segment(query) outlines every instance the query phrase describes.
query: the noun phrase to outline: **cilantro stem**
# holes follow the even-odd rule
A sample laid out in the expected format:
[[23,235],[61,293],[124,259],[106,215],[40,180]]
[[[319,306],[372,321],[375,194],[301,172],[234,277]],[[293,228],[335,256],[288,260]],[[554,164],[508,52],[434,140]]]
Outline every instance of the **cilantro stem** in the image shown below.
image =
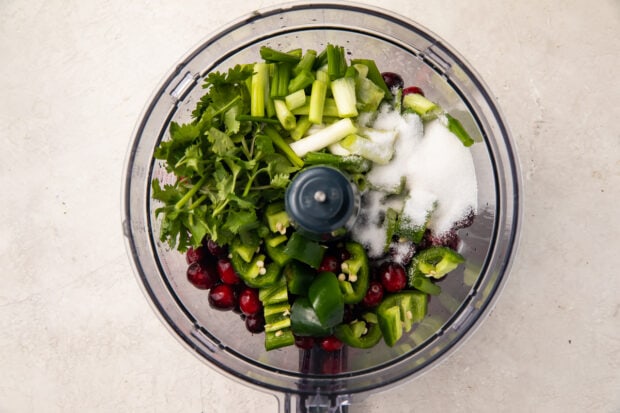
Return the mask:
[[203,194],[205,195],[200,196],[197,200],[193,202],[189,205],[189,209],[194,209],[207,199],[207,194]]
[[280,135],[277,130],[267,125],[263,130],[266,136],[267,136],[271,139],[275,146],[279,148],[289,160],[293,165],[299,168],[303,167],[304,162],[291,148],[284,140]]
[[207,180],[207,176],[203,176],[174,206],[175,210],[179,210],[180,209],[191,199]]

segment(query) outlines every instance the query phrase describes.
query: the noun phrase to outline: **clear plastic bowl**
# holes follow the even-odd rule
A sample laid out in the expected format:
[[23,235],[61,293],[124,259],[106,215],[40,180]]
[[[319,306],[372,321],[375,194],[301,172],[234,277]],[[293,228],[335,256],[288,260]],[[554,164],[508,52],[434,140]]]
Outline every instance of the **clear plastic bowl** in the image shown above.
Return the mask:
[[[475,71],[452,49],[436,36],[416,23],[384,10],[348,3],[328,4],[289,4],[252,14],[233,23],[208,38],[178,63],[154,94],[137,125],[127,156],[123,194],[123,226],[128,251],[139,281],[155,310],[172,333],[200,359],[241,381],[283,395],[281,407],[284,411],[304,410],[304,406],[331,408],[347,403],[348,395],[383,389],[406,378],[412,378],[427,370],[456,348],[479,324],[492,306],[505,282],[518,237],[520,209],[520,173],[509,131],[489,91]],[[419,85],[431,100],[435,101],[461,121],[477,142],[471,149],[476,167],[479,211],[472,226],[459,232],[462,242],[460,251],[467,263],[442,280],[442,294],[432,299],[426,319],[392,348],[380,344],[369,350],[347,349],[341,356],[340,374],[325,374],[321,366],[330,362],[320,351],[305,352],[293,347],[267,352],[263,349],[263,334],[250,335],[235,314],[209,309],[206,293],[191,286],[185,276],[186,264],[183,256],[158,241],[159,224],[154,215],[155,206],[150,196],[150,182],[156,177],[165,182],[171,182],[161,163],[154,161],[152,153],[161,140],[167,139],[169,122],[188,122],[196,102],[204,92],[201,86],[203,77],[213,70],[224,70],[233,65],[259,60],[259,47],[266,45],[279,49],[308,48],[319,50],[329,43],[343,45],[352,56],[375,59],[380,70],[401,73],[406,85]]]

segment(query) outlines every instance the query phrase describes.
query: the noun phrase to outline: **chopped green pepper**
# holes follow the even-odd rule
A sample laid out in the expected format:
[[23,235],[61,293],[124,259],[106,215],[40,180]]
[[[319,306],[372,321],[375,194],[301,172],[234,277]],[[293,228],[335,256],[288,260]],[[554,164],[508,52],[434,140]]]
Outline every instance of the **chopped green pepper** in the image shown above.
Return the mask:
[[265,257],[263,254],[259,254],[254,257],[251,262],[246,262],[240,254],[233,252],[232,255],[232,261],[233,267],[237,273],[247,285],[253,288],[259,288],[266,287],[275,283],[278,279],[281,273],[282,267],[278,264],[274,262],[265,265]]
[[284,252],[286,254],[290,257],[296,259],[309,265],[314,268],[318,268],[322,261],[325,250],[319,243],[304,236],[298,232],[294,232],[291,236],[286,245]]
[[341,267],[342,271],[347,277],[343,280],[338,281],[343,295],[344,302],[348,304],[355,304],[361,301],[364,297],[367,291],[369,284],[369,268],[368,259],[364,248],[361,244],[354,242],[347,242],[345,245],[346,250],[350,253],[351,257],[343,262]]
[[265,332],[265,349],[268,351],[292,345],[294,344],[295,340],[294,336],[290,328],[284,328],[276,331]]
[[377,309],[378,324],[382,333],[384,340],[388,346],[392,346],[402,337],[403,329],[407,332],[411,330],[413,324],[420,321],[425,317],[427,311],[428,295],[418,291],[402,291],[397,293],[387,296],[381,303]]
[[372,323],[361,320],[357,320],[351,323],[338,325],[334,330],[334,335],[344,343],[352,347],[365,349],[373,347],[375,345],[381,340],[382,334],[381,330],[377,322]]
[[332,334],[332,329],[323,325],[320,321],[315,311],[307,297],[300,297],[295,300],[290,311],[291,329],[295,335],[302,336],[313,336],[320,337],[327,336]]
[[282,243],[274,246],[274,245],[268,242],[265,245],[265,250],[268,256],[276,263],[281,266],[285,266],[292,258],[285,252],[286,245]]
[[308,290],[316,275],[316,271],[307,265],[295,260],[291,260],[284,268],[283,273],[286,280],[288,289],[291,294],[300,295],[307,295]]
[[321,324],[328,328],[333,327],[342,322],[344,314],[344,305],[343,296],[339,289],[339,283],[335,274],[330,272],[321,272],[315,278],[308,290],[308,298]]
[[447,247],[436,246],[424,250],[414,256],[409,271],[410,282],[412,283],[414,278],[421,275],[428,277],[432,277],[436,279],[440,279],[448,273],[456,268],[460,263],[464,262],[464,257],[457,252]]

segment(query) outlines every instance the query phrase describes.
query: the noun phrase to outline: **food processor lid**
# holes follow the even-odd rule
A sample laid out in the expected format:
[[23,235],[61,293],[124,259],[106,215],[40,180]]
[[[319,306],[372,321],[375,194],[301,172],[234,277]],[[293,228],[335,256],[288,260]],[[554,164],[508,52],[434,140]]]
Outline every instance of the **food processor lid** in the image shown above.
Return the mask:
[[296,176],[287,189],[285,197],[285,207],[288,214],[298,227],[311,234],[329,234],[347,225],[354,216],[356,201],[356,191],[347,177],[341,172],[335,168],[323,166],[309,168],[301,172]]

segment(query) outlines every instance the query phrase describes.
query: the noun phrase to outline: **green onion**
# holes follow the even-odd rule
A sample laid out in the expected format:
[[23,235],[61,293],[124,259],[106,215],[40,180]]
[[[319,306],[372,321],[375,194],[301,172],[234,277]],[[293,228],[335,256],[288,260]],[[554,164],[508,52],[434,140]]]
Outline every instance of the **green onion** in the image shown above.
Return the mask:
[[368,70],[366,77],[374,83],[384,91],[386,97],[391,97],[391,92],[384,80],[374,60],[368,59],[355,59],[351,61],[351,65],[361,64],[367,66]]
[[356,91],[354,78],[350,77],[343,77],[331,81],[331,89],[334,100],[338,109],[338,113],[340,117],[354,117],[358,115],[358,112],[356,106]]
[[278,132],[277,130],[270,126],[266,126],[263,130],[266,136],[270,138],[276,147],[280,149],[293,165],[299,168],[303,167],[304,163],[303,161],[284,140]]
[[304,70],[311,71],[315,62],[317,54],[315,50],[310,49],[306,51],[306,52],[301,59],[293,69],[293,73],[296,75],[300,73],[300,72]]
[[296,124],[296,119],[287,106],[285,101],[278,99],[274,99],[274,103],[276,115],[282,126],[286,130],[291,130],[295,128]]
[[269,67],[267,63],[259,62],[254,65],[254,72],[252,76],[251,89],[251,115],[261,117],[265,116],[265,98],[266,100],[265,92],[268,88],[269,72]]
[[291,110],[298,108],[302,106],[306,103],[307,98],[305,93],[303,89],[302,89],[285,96],[285,100],[287,107]]
[[332,81],[333,80],[344,76],[346,71],[347,65],[345,56],[344,47],[340,46],[335,46],[331,44],[327,44],[327,57],[328,73]]
[[307,70],[303,70],[298,74],[294,78],[290,80],[288,87],[288,92],[289,94],[305,88],[311,85],[315,78],[314,74]]
[[327,87],[326,83],[320,80],[315,80],[312,84],[312,89],[310,97],[310,106],[308,115],[309,119],[312,123],[318,124],[322,123],[323,117],[323,110],[325,102]]
[[290,79],[291,71],[291,65],[285,62],[275,63],[274,71],[271,84],[270,93],[270,98],[284,98],[288,93],[288,87]]
[[290,144],[290,148],[300,157],[304,156],[309,152],[319,151],[334,143],[339,141],[348,135],[355,133],[357,129],[350,118],[344,118],[324,128],[317,132]]
[[272,62],[283,62],[295,64],[299,62],[300,58],[299,56],[293,53],[287,53],[276,50],[266,46],[262,46],[260,49],[260,55],[265,61]]
[[292,139],[296,141],[302,138],[312,125],[312,124],[306,115],[303,115],[298,118],[295,128],[290,132]]

